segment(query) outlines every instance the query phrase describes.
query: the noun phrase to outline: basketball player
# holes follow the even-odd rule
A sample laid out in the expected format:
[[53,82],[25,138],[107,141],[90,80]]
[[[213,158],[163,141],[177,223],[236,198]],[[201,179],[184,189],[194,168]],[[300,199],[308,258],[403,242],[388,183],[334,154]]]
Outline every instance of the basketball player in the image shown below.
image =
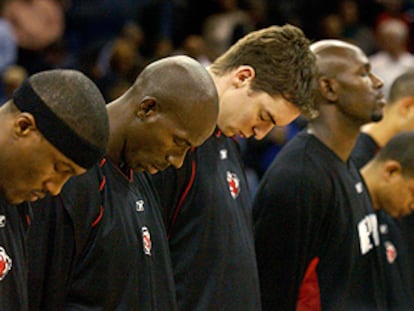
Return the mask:
[[108,104],[110,131],[108,152],[103,161],[78,178],[71,180],[64,188],[60,197],[49,202],[40,202],[36,209],[39,221],[33,225],[30,238],[31,277],[32,289],[30,294],[32,309],[39,310],[176,310],[175,291],[168,244],[160,208],[148,175],[165,169],[169,166],[180,167],[188,150],[201,144],[210,136],[215,127],[218,111],[218,96],[213,82],[205,67],[187,56],[174,56],[155,61],[145,68],[128,91],[119,98]]
[[294,120],[301,112],[311,116],[314,112],[312,94],[315,60],[309,48],[309,41],[300,29],[291,25],[273,26],[249,33],[235,44],[208,68],[219,92],[220,108],[216,131],[204,144],[189,154],[180,170],[170,170],[154,176],[166,213],[168,234],[176,285],[179,310],[184,311],[203,310],[250,311],[261,310],[251,213],[251,199],[244,172],[237,137],[261,139],[276,125],[283,126]]
[[0,310],[28,310],[28,273],[25,241],[27,230],[31,221],[31,208],[29,204],[14,205],[27,201],[33,202],[49,194],[58,195],[64,183],[72,176],[84,173],[103,157],[106,150],[109,134],[109,125],[103,97],[93,82],[80,72],[72,70],[52,70],[37,73],[28,78],[14,94],[12,98],[0,108],[0,124],[1,128],[0,139],[1,150],[0,155],[1,162],[0,187]]
[[312,44],[311,49],[317,57],[318,77],[317,102],[319,106],[319,117],[309,122],[308,128],[301,132],[285,146],[274,161],[264,177],[256,195],[253,206],[255,229],[255,237],[263,310],[386,310],[385,291],[376,217],[368,192],[357,169],[350,159],[350,155],[362,125],[381,118],[385,101],[381,90],[383,83],[370,69],[368,58],[357,46],[338,40],[323,40]]

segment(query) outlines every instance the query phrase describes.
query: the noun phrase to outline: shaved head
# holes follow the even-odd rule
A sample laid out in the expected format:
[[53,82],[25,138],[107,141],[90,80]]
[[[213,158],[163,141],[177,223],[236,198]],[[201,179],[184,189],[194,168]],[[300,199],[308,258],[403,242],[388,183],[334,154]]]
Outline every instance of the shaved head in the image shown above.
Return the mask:
[[218,113],[218,96],[216,88],[210,74],[199,62],[187,56],[177,56],[167,57],[154,62],[147,66],[138,78],[131,89],[132,93],[141,92],[145,90],[144,94],[155,98],[160,108],[160,112],[175,115],[176,119],[181,123],[185,123],[190,127],[194,128],[195,133],[199,132],[199,138],[203,140],[208,136],[205,130],[206,128],[210,134],[215,127]]
[[356,50],[358,49],[355,45],[348,43],[344,41],[331,39],[326,39],[328,40],[321,40],[312,44],[310,47],[311,51],[316,55],[324,51],[331,49],[351,49]]
[[361,49],[354,45],[346,42],[345,41],[329,39],[330,40],[322,40],[315,43],[310,46],[311,51],[314,53],[317,59],[317,66],[319,75],[325,75],[330,76],[335,75],[339,71],[344,69],[350,57],[354,57],[357,55],[363,58],[368,64],[368,59]]
[[119,98],[108,105],[111,127],[111,139],[109,147],[109,152],[112,158],[124,162],[135,171],[146,171],[152,174],[162,170],[171,165],[177,168],[182,165],[185,155],[191,147],[198,147],[210,137],[216,127],[218,112],[218,94],[213,80],[208,71],[197,61],[187,56],[170,56],[151,63],[143,70],[129,90]]
[[[358,46],[344,41],[330,39],[316,42],[310,46],[311,51],[315,54],[318,77],[318,95],[320,104],[320,111],[325,110],[326,113],[336,113],[338,112],[348,119],[352,119],[357,127],[370,121],[379,121],[382,117],[382,109],[385,103],[384,97],[381,90],[383,83],[381,79],[372,72],[369,60],[367,56]],[[335,107],[326,107],[335,103]]]

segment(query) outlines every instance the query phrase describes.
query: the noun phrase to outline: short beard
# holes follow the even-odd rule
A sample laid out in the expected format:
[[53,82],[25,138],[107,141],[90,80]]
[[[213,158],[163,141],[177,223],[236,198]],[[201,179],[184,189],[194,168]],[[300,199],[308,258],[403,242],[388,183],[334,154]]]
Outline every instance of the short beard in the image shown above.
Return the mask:
[[376,122],[378,122],[382,120],[383,119],[383,115],[382,111],[380,112],[371,112],[371,121]]

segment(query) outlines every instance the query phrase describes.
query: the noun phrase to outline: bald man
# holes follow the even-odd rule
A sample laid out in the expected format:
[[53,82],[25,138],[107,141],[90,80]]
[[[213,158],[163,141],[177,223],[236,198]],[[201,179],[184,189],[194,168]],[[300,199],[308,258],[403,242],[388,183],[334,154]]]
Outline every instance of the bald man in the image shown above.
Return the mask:
[[36,229],[49,228],[49,230],[33,230],[30,243],[33,272],[31,282],[38,285],[31,288],[32,309],[45,310],[176,310],[175,292],[169,250],[159,204],[148,175],[164,170],[169,166],[180,167],[188,150],[202,144],[212,133],[215,128],[218,111],[218,95],[212,79],[206,69],[196,61],[186,56],[175,56],[159,60],[146,67],[129,90],[107,106],[110,124],[110,135],[108,152],[104,160],[81,178],[74,179],[64,188],[61,196],[51,201],[39,202],[37,219],[45,221],[46,225],[32,225]]
[[263,310],[384,310],[385,304],[378,233],[376,218],[368,193],[356,168],[349,159],[360,129],[363,124],[381,119],[384,97],[381,91],[383,82],[371,72],[367,56],[355,45],[336,40],[322,40],[313,44],[310,49],[315,53],[318,72],[318,90],[316,100],[319,107],[319,116],[309,122],[308,127],[283,148],[266,173],[256,195],[253,206],[255,229],[255,239],[262,298]]
[[14,93],[11,99],[0,108],[0,233],[0,310],[13,310],[26,311],[28,307],[26,234],[31,221],[31,205],[23,202],[33,202],[44,197],[48,194],[57,195],[70,177],[82,174],[102,158],[106,150],[109,137],[109,125],[104,98],[92,81],[80,72],[72,70],[51,70],[34,74],[26,80]]

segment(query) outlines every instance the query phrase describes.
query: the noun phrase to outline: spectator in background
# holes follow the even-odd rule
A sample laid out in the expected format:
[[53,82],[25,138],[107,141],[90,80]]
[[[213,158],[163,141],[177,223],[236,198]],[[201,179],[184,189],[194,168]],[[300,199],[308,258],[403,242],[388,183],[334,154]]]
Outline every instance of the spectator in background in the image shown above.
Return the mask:
[[110,70],[110,60],[113,53],[114,47],[115,42],[119,39],[123,39],[130,44],[137,62],[145,63],[145,59],[141,52],[142,47],[145,41],[145,36],[143,30],[139,24],[132,21],[128,21],[122,28],[120,33],[114,39],[107,42],[100,51],[97,58],[97,76],[102,76],[107,74]]
[[388,97],[390,87],[396,77],[410,69],[414,69],[414,55],[410,53],[407,46],[410,35],[410,30],[406,23],[405,23],[399,19],[389,18],[381,22],[378,26],[376,32],[377,40],[379,47],[379,51],[376,53],[370,56],[370,60],[373,72],[379,75],[384,81],[384,86],[383,90],[386,97]]
[[[413,12],[409,10],[410,7],[409,0],[376,0],[379,4],[379,10],[375,16],[375,23],[373,26],[375,30],[377,29],[382,22],[388,19],[397,19],[405,23],[410,30],[413,26]],[[413,53],[414,51],[412,32],[407,45],[409,52]],[[413,5],[411,3],[411,8]]]
[[173,16],[175,11],[176,11],[177,5],[176,1],[162,0],[156,1],[144,0],[140,0],[135,20],[139,23],[146,34],[146,38],[143,52],[146,58],[157,59],[170,55],[174,49],[174,25],[175,21],[174,18],[181,18]]
[[410,17],[405,10],[405,2],[407,1],[401,0],[376,0],[380,5],[380,9],[375,18],[375,27],[377,28],[384,21],[388,19],[398,19],[406,23],[409,28],[412,22]]
[[2,17],[0,19],[0,73],[4,71],[7,67],[14,64],[17,60],[17,44],[16,39],[13,28],[8,20]]
[[138,53],[135,45],[130,41],[123,37],[119,37],[114,40],[111,46],[109,61],[109,67],[106,73],[101,77],[97,79],[97,85],[102,91],[106,100],[109,101],[109,94],[112,90],[112,88],[117,86],[120,82],[122,84],[127,83],[131,86],[144,66],[144,62],[138,57]]
[[334,13],[332,13],[322,17],[319,22],[319,33],[318,35],[319,39],[341,39],[342,37],[344,26],[343,27],[343,22],[341,18],[338,14]]
[[17,65],[13,65],[4,70],[1,76],[2,91],[3,95],[2,102],[12,98],[13,93],[21,84],[27,78],[28,74],[24,67]]
[[56,0],[5,0],[3,11],[3,16],[12,24],[17,41],[19,47],[30,50],[40,50],[48,46],[57,40],[62,37],[64,31],[65,23],[64,13],[62,5]]
[[338,8],[338,13],[342,19],[343,27],[342,38],[358,46],[368,55],[370,55],[375,52],[377,47],[376,42],[374,35],[373,29],[366,24],[362,23],[360,16],[360,8],[358,2],[355,0],[343,0],[339,1]]
[[265,19],[268,24],[277,24],[290,23],[299,26],[303,26],[301,15],[301,11],[302,5],[300,0],[284,1],[264,0],[263,3],[265,9],[266,15]]
[[207,67],[211,64],[211,60],[208,54],[205,39],[200,35],[190,34],[183,41],[181,49],[178,49],[175,53],[187,55],[195,59],[200,62],[203,66]]
[[218,0],[222,10],[207,17],[203,26],[203,36],[210,51],[210,59],[213,60],[223,53],[238,39],[249,32],[254,30],[255,26],[247,11],[240,8],[239,4],[239,0]]
[[84,53],[88,54],[100,50],[105,43],[111,40],[118,35],[127,21],[134,20],[139,9],[141,9],[142,2],[148,2],[144,0],[87,0],[70,0],[66,10],[66,28],[65,37],[68,43],[70,52],[78,58],[84,55]]

